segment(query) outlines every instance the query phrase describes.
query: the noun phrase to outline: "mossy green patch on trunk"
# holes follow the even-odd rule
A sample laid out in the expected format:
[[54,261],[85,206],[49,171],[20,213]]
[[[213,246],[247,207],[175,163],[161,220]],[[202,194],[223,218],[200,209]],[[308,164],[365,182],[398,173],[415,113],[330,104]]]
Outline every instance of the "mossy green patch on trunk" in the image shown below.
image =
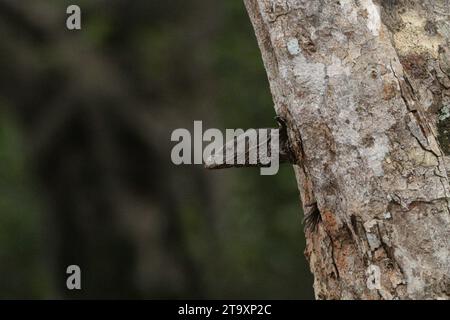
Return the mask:
[[439,135],[438,137],[441,147],[443,151],[446,155],[450,155],[450,108],[444,106],[441,110],[438,123],[438,131]]

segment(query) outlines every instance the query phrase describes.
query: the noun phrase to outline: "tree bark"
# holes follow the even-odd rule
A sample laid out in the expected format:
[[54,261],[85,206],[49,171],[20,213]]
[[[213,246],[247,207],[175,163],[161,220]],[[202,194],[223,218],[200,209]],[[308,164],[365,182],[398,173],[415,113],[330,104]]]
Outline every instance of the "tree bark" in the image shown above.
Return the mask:
[[244,0],[255,30],[267,72],[277,114],[286,119],[292,151],[296,161],[295,170],[305,214],[318,211],[320,219],[319,227],[306,230],[307,244],[306,253],[314,278],[314,288],[317,299],[450,299],[450,189],[443,150],[448,150],[448,133],[446,128],[445,107],[449,105],[450,74],[449,43],[450,25],[448,0],[423,1],[397,0],[384,1],[366,0]]

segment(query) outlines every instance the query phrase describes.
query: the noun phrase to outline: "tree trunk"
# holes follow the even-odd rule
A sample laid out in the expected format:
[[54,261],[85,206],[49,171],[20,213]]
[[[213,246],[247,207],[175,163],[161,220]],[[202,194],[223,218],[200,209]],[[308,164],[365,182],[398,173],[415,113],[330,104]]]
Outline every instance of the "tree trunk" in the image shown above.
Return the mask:
[[448,134],[445,121],[450,115],[449,104],[450,74],[449,39],[450,29],[448,0],[422,1],[391,0],[387,1],[363,0],[244,0],[256,32],[268,76],[277,114],[286,119],[291,147],[296,160],[295,170],[305,213],[311,212],[320,214],[319,227],[306,229],[307,242],[306,255],[315,278],[314,288],[317,299],[448,299],[450,295],[450,191],[443,150],[448,150]]

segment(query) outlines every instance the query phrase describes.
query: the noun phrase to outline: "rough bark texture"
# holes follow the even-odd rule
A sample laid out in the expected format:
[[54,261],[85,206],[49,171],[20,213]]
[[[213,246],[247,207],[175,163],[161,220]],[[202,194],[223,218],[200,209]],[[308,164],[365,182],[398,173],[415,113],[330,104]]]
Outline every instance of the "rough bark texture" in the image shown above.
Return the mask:
[[292,148],[296,158],[296,173],[305,213],[319,209],[321,221],[317,229],[307,230],[306,254],[315,278],[314,289],[318,299],[448,299],[450,295],[450,225],[449,202],[450,190],[443,151],[448,151],[448,120],[450,113],[449,5],[447,0],[424,1],[322,0],[244,0],[256,32],[268,75],[277,113],[286,119]]

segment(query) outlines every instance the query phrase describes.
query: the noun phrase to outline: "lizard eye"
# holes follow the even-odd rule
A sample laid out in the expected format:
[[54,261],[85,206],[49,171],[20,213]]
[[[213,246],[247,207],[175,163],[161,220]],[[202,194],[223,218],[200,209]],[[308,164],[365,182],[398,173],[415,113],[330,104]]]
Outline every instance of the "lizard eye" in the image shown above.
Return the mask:
[[285,127],[286,123],[284,119],[282,117],[278,116],[276,116],[275,119],[279,125],[281,127]]

